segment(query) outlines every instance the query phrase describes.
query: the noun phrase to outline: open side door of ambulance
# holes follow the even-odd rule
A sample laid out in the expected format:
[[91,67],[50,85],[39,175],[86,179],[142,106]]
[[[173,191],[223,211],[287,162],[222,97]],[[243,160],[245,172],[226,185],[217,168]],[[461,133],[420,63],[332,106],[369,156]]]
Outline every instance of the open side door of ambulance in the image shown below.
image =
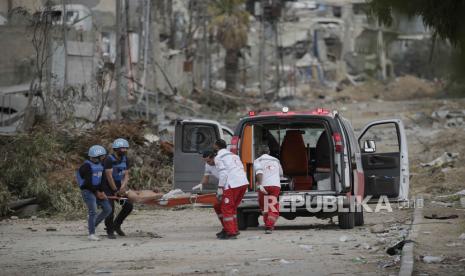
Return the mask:
[[[205,164],[200,153],[206,150],[212,150],[213,143],[218,139],[223,139],[229,144],[232,137],[232,131],[228,128],[219,124],[218,122],[209,120],[193,119],[187,120],[178,120],[175,124],[175,133],[174,138],[175,142],[174,161],[174,188],[182,190],[186,192],[191,192],[193,187],[200,183],[204,174]],[[216,192],[218,183],[218,179],[209,176],[209,184],[203,187],[202,193]]]
[[381,196],[386,196],[391,200],[399,201],[408,200],[409,188],[409,175],[408,152],[407,140],[403,123],[400,119],[390,119],[386,120],[376,121],[370,123],[364,127],[358,140],[361,149],[362,161],[365,179],[365,196],[371,195],[375,199]]

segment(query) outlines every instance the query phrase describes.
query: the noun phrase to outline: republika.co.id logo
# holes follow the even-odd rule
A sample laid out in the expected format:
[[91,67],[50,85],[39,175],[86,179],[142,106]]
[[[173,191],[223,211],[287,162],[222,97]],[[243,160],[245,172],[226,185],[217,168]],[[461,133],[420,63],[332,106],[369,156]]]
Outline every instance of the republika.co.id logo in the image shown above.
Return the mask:
[[276,211],[279,202],[279,212],[296,212],[303,209],[311,213],[323,212],[327,213],[340,212],[361,212],[361,211],[369,213],[388,212],[393,212],[393,205],[400,209],[411,208],[423,208],[424,203],[422,197],[412,198],[411,200],[397,201],[392,204],[387,196],[381,196],[377,199],[375,199],[371,196],[367,196],[364,198],[354,196],[349,198],[344,196],[327,196],[285,195],[280,197],[278,201],[276,197],[265,195],[264,200],[264,210]]

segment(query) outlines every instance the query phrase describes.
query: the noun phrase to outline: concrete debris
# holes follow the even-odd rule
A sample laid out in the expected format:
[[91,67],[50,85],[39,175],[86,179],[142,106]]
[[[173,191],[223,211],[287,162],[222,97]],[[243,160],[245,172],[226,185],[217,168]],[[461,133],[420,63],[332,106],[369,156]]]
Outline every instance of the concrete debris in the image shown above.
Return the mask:
[[399,263],[400,263],[400,257],[401,256],[397,255],[392,260],[384,261],[379,262],[378,266],[384,269],[387,268],[395,266]]
[[376,224],[378,225],[375,225],[371,227],[370,228],[370,232],[373,233],[384,233],[389,231],[381,224]]
[[10,219],[13,220],[18,220],[18,216],[11,216]]
[[460,240],[465,240],[465,233],[462,233],[459,237]]
[[454,215],[440,216],[436,215],[438,214],[434,214],[430,215],[425,215],[424,218],[429,219],[445,220],[448,219],[454,219],[458,218],[458,215],[452,214]]
[[302,244],[298,246],[303,249],[307,252],[309,252],[313,251],[313,247],[312,245],[308,245]]
[[424,167],[428,167],[439,168],[449,166],[453,166],[454,162],[458,159],[459,153],[456,153],[444,152],[443,155],[428,163],[420,163],[420,166]]
[[98,274],[108,274],[112,273],[112,271],[108,269],[98,269],[93,273]]
[[444,259],[444,257],[440,256],[423,256],[422,261],[429,264],[434,263],[441,263]]
[[433,201],[430,203],[444,207],[446,207],[450,208],[454,206],[454,204],[449,202],[447,202]]
[[343,242],[354,241],[357,240],[353,237],[350,237],[345,235],[342,235],[339,239],[340,242]]
[[431,116],[432,118],[437,119],[447,119],[460,118],[464,118],[465,116],[465,110],[456,111],[442,110],[437,110],[439,111],[434,111]]
[[352,261],[353,263],[362,264],[366,264],[367,262],[367,260],[363,257],[355,257],[357,258],[353,258]]
[[147,141],[149,143],[151,143],[158,142],[160,139],[157,135],[149,133],[147,134],[145,134],[144,137]]
[[451,243],[447,243],[446,246],[449,247],[456,247],[461,246],[464,244],[462,243],[453,242]]
[[369,244],[365,243],[364,243],[360,246],[364,249],[367,250],[371,249],[371,246]]
[[283,259],[280,259],[279,262],[281,264],[291,264],[295,262]]
[[33,204],[22,207],[15,212],[19,218],[28,218],[33,216],[38,213],[40,207],[39,204]]

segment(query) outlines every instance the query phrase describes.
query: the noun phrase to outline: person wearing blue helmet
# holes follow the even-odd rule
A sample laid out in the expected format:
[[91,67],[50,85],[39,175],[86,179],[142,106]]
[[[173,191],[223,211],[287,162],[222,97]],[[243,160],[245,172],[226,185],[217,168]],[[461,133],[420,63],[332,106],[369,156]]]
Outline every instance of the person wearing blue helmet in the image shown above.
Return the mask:
[[[92,241],[98,241],[99,239],[95,234],[95,230],[99,223],[103,221],[112,211],[111,206],[103,190],[102,183],[102,179],[104,168],[102,163],[106,154],[105,148],[99,145],[95,145],[89,148],[88,154],[89,158],[80,167],[76,173],[77,181],[79,185],[83,199],[88,209],[88,230],[89,234],[88,239]],[[97,206],[101,206],[102,210],[97,216]]]
[[[108,155],[104,162],[104,167],[105,171],[103,183],[104,190],[107,195],[123,194],[127,191],[128,187],[130,163],[127,157],[127,152],[129,148],[129,144],[128,141],[122,138],[118,138],[113,143],[112,147],[114,152],[110,155]],[[114,220],[114,201],[110,199],[110,204],[112,208],[112,212],[105,220],[106,229],[107,229],[108,238],[112,239],[116,238],[114,232],[121,236],[125,236],[125,233],[121,230],[121,226],[125,219],[133,211],[133,204],[126,200],[122,201],[118,201],[122,206],[121,210]]]

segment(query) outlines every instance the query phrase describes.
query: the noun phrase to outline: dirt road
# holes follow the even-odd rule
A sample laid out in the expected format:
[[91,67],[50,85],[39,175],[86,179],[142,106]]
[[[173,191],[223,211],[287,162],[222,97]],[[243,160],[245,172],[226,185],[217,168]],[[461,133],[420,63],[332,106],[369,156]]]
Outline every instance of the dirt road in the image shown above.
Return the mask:
[[[397,210],[393,213],[368,214],[366,219],[367,225],[349,230],[340,230],[337,225],[321,220],[310,218],[299,218],[293,221],[280,220],[276,231],[271,235],[265,235],[261,227],[243,231],[238,240],[220,241],[214,237],[219,228],[212,209],[200,208],[190,208],[182,210],[139,210],[129,217],[124,227],[129,236],[111,240],[106,239],[102,226],[97,229],[103,240],[96,242],[87,241],[85,221],[60,221],[43,219],[6,220],[0,222],[0,275],[89,275],[107,272],[113,275],[206,275],[226,274],[249,275],[331,275],[356,274],[371,275],[376,274],[387,275],[396,271],[397,267],[381,268],[385,264],[395,259],[385,254],[385,248],[400,239],[401,235],[405,234],[410,217],[410,210]],[[371,233],[374,223],[378,231],[385,230],[386,233]],[[46,228],[56,228],[58,231],[47,231]]]
[[[261,228],[243,231],[237,241],[219,241],[213,235],[220,229],[211,209],[189,208],[182,210],[140,210],[131,215],[124,226],[129,236],[115,240],[109,240],[102,236],[102,242],[87,242],[85,217],[78,221],[70,221],[46,219],[4,220],[0,222],[0,275],[92,275],[104,273],[115,275],[238,275],[342,275],[346,274],[381,275],[397,274],[398,268],[395,257],[388,256],[385,252],[388,247],[401,240],[406,233],[411,217],[411,209],[396,210],[392,213],[366,214],[366,226],[348,230],[342,230],[326,221],[309,218],[299,218],[293,221],[279,220],[277,231],[271,235],[264,235]],[[431,115],[434,110],[463,109],[465,100],[416,100],[400,102],[384,102],[380,101],[340,103],[328,107],[336,108],[352,121],[355,128],[359,129],[368,121],[390,117],[399,117],[404,120],[408,138],[411,175],[411,195],[422,195],[430,202],[439,194],[451,194],[465,188],[462,183],[465,176],[465,147],[463,143],[463,126],[454,128],[446,127],[444,122],[431,119]],[[430,222],[423,229],[415,245],[416,274],[440,275],[446,272],[463,276],[463,241],[457,241],[459,233],[463,233],[463,214],[450,224]],[[419,162],[429,162],[446,151],[459,153],[459,160],[445,168],[422,168]],[[445,263],[425,264],[418,260],[424,254],[442,255],[447,257]],[[452,247],[435,242],[437,236],[441,236],[440,243],[455,243]],[[101,225],[98,234],[104,235]]]

